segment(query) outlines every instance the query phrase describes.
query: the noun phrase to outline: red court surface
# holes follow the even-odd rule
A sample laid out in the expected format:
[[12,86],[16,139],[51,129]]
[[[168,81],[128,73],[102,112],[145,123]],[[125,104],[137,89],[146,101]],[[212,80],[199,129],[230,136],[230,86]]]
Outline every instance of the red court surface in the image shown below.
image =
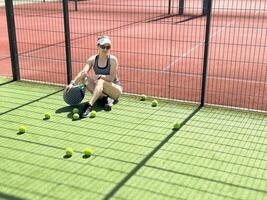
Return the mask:
[[[79,11],[73,11],[73,4],[70,3],[70,23],[73,76],[81,69],[88,57],[97,53],[96,46],[96,37],[102,34],[109,35],[112,39],[113,44],[111,53],[118,57],[120,66],[119,74],[123,84],[125,92],[129,93],[142,94],[180,100],[199,102],[201,94],[202,75],[204,52],[206,17],[201,17],[190,20],[190,16],[175,16],[161,19],[167,7],[161,6],[154,8],[154,13],[142,10],[137,6],[127,13],[122,11],[124,1],[118,1],[118,7],[113,2],[111,11],[99,14],[101,10],[97,4],[89,6],[91,13],[79,6]],[[210,38],[206,98],[207,103],[261,110],[267,111],[267,75],[266,34],[267,22],[260,11],[256,16],[251,17],[216,16],[212,18]],[[34,5],[25,5],[15,6],[15,17],[21,74],[21,78],[26,79],[66,84],[66,64],[63,17],[56,3],[45,3],[46,7],[39,5],[45,12],[30,8]],[[0,59],[1,68],[0,75],[10,75],[10,59]],[[8,55],[8,40],[6,31],[2,31],[0,34],[6,34],[1,41],[1,50],[4,46],[4,54]],[[1,10],[0,16],[1,22],[5,21],[5,13]],[[6,27],[6,24],[1,23],[0,27]]]
[[8,34],[6,22],[6,18],[5,9],[2,7],[0,7],[0,31],[1,29],[0,34],[0,75],[5,76],[11,76],[12,74],[11,70],[10,57],[9,45],[8,38]]

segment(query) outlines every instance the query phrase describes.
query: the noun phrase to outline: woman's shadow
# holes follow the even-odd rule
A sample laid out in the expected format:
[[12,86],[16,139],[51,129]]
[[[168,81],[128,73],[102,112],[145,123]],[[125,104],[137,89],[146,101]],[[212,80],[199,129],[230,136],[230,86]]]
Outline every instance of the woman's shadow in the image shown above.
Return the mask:
[[[84,102],[76,106],[66,106],[59,108],[54,112],[57,114],[64,113],[68,113],[67,116],[68,118],[72,119],[73,117],[72,118],[73,113],[72,112],[73,108],[78,108],[79,110],[79,114],[81,115],[83,108],[86,103],[87,102]],[[97,112],[101,112],[99,111],[105,110],[104,107],[101,102],[97,101],[93,107],[93,111],[94,109]],[[80,119],[82,119],[81,117]]]

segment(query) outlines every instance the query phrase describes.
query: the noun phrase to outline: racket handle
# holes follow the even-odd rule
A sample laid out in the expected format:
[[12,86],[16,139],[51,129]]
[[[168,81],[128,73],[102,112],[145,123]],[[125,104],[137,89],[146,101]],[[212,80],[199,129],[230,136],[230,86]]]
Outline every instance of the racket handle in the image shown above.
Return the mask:
[[87,86],[86,85],[82,83],[82,84],[79,85],[80,90],[81,89],[83,89]]

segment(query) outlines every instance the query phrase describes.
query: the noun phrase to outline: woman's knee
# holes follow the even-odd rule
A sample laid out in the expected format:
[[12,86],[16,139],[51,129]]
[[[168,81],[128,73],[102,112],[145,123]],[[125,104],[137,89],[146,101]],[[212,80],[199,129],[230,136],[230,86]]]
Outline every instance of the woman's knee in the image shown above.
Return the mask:
[[122,88],[119,86],[113,86],[108,92],[110,97],[112,97],[114,99],[118,99],[122,93]]
[[121,96],[122,92],[122,87],[118,86],[120,87],[117,87],[116,96],[117,96],[116,100],[117,99]]
[[117,93],[114,93],[112,98],[115,100],[118,100],[121,94],[120,92],[115,92]]

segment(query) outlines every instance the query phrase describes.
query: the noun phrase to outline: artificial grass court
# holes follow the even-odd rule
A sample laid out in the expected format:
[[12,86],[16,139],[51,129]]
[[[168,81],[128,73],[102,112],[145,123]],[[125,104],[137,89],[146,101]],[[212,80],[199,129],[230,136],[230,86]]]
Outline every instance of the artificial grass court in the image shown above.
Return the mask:
[[[260,113],[211,107],[204,107],[191,118],[181,129],[176,132],[172,130],[172,122],[184,120],[197,109],[198,105],[175,102],[158,99],[159,104],[156,108],[151,106],[152,99],[140,102],[138,97],[123,96],[110,113],[97,106],[95,108],[98,117],[72,121],[71,107],[66,105],[62,98],[63,88],[26,82],[10,82],[5,78],[0,78],[0,185],[0,199],[110,199],[247,199],[260,200],[267,199],[267,119],[266,114]],[[66,147],[71,147],[76,151],[71,158],[64,157]],[[94,152],[92,156],[85,158],[82,151],[86,148],[92,148]],[[18,134],[19,125],[24,125],[28,128],[25,134]],[[45,112],[52,112],[50,120],[43,120]]]

